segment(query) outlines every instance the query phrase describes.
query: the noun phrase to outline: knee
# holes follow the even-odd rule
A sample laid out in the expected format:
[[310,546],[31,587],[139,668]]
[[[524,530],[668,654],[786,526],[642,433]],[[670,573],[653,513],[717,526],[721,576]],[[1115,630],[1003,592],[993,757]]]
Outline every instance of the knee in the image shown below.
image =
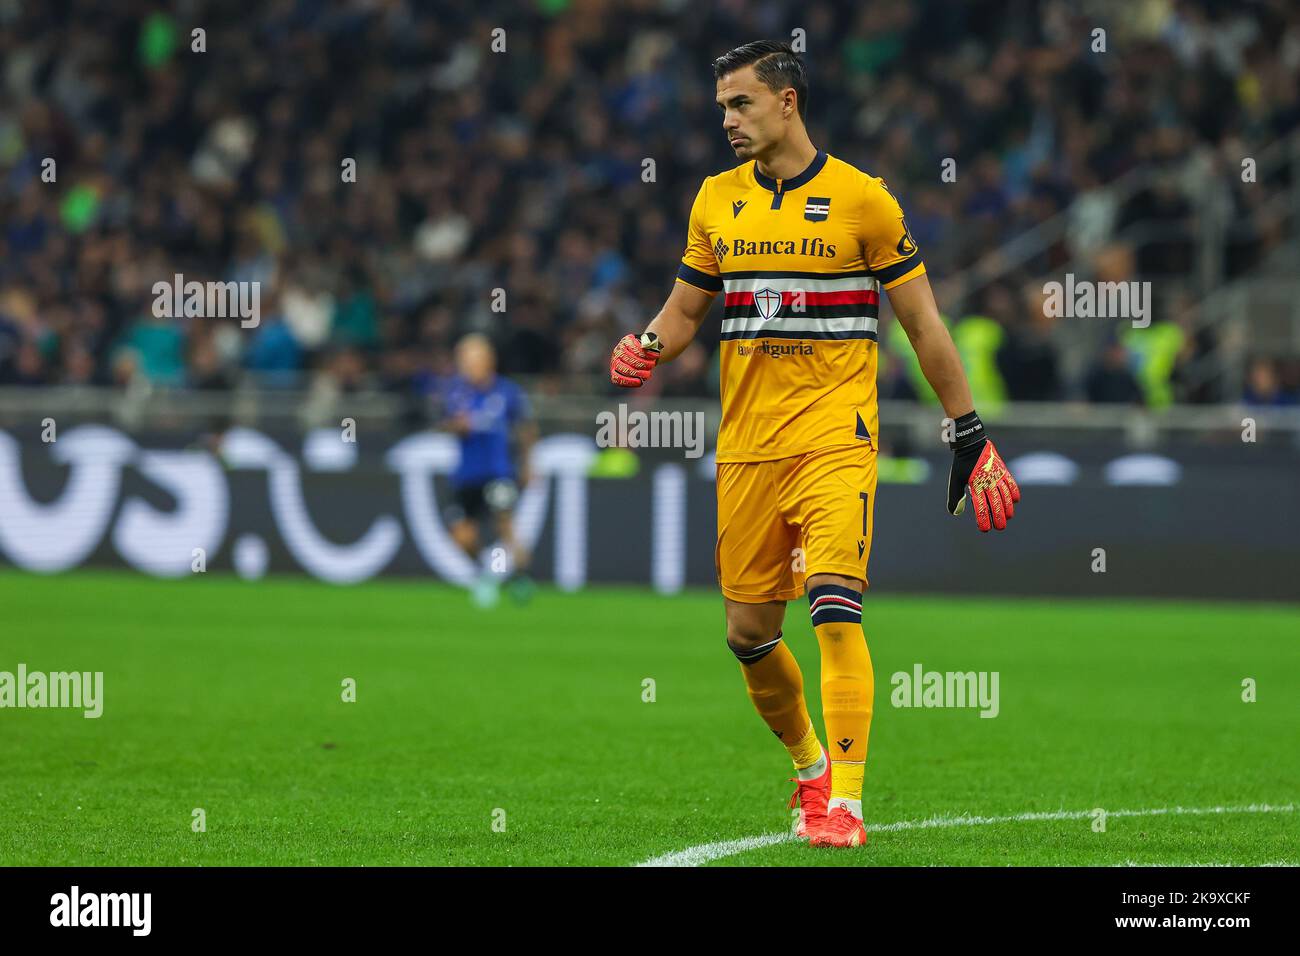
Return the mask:
[[773,602],[766,604],[744,604],[728,600],[726,608],[726,641],[730,650],[743,661],[756,659],[755,654],[764,655],[772,650],[780,641],[785,606],[784,602]]
[[733,652],[738,654],[752,651],[765,644],[772,642],[775,637],[779,637],[779,632],[774,634],[759,627],[756,622],[741,622],[729,621],[727,626],[726,643]]
[[735,640],[729,635],[727,641],[728,647],[740,663],[746,665],[756,664],[777,649],[782,640],[782,632],[778,631],[774,637],[769,634],[765,640],[745,638],[739,641]]
[[729,626],[727,641],[728,647],[740,663],[748,666],[756,664],[774,651],[781,644],[783,631],[778,630],[774,636],[770,632],[763,634],[753,631],[740,630],[734,634]]
[[454,524],[450,530],[453,539],[462,550],[471,551],[477,547],[478,535],[476,526],[471,521],[463,520]]

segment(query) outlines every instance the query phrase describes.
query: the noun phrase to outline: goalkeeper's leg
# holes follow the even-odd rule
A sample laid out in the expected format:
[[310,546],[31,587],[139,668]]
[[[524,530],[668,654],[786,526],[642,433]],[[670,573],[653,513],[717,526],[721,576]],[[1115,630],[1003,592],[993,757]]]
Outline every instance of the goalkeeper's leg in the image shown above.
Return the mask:
[[862,626],[862,600],[872,536],[876,475],[876,451],[865,443],[860,446],[834,447],[803,455],[789,474],[787,495],[802,531],[806,560],[809,607],[822,658],[821,681],[823,712],[831,761],[831,788],[826,827],[812,835],[813,846],[859,846],[867,841],[862,808],[863,781],[872,719],[874,673]]
[[795,657],[784,641],[780,630],[786,603],[779,601],[752,604],[726,599],[727,642],[739,662],[751,701],[764,721],[786,748],[793,762],[797,787],[791,806],[799,803],[800,817],[795,833],[802,837],[823,824],[830,782],[830,766],[809,714],[803,692],[803,678]]
[[[798,747],[812,725],[803,693],[802,675],[794,656],[783,640],[781,629],[785,607],[785,602],[769,602],[761,604],[745,604],[728,599],[726,603],[727,617],[727,643],[741,665],[741,672],[756,710],[776,736],[788,748]],[[798,766],[800,757],[791,750]],[[813,757],[817,758],[819,748],[814,748]]]
[[823,836],[813,835],[814,845],[853,846],[866,841],[862,809],[863,780],[872,716],[874,689],[874,671],[861,623],[862,581],[838,575],[816,574],[807,579],[811,617],[822,655],[821,678],[823,713],[831,756],[831,789],[828,807],[828,832]]

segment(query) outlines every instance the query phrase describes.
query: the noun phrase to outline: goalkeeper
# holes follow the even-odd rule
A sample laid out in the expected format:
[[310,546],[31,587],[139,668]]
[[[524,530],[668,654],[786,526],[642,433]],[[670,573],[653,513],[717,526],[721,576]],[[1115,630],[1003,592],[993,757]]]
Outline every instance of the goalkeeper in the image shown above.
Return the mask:
[[[968,493],[979,530],[1004,529],[1020,498],[1019,490],[979,419],[958,353],[937,309],[924,264],[896,199],[882,181],[813,146],[804,125],[808,90],[803,66],[788,44],[757,41],[715,60],[716,99],[737,166],[703,181],[690,214],[685,253],[668,301],[642,335],[622,338],[611,357],[611,381],[636,388],[690,344],[719,292],[723,294],[721,338],[722,421],[717,444],[717,539],[715,565],[726,608],[726,635],[755,708],[793,760],[800,819],[795,832],[819,847],[852,847],[866,843],[862,798],[875,677],[862,626],[862,601],[873,529],[878,421],[876,386],[878,302],[883,289],[946,413],[953,458],[945,503],[950,514],[962,514]],[[805,594],[821,654],[821,687],[827,749],[807,713],[801,670],[781,637],[786,603]]]

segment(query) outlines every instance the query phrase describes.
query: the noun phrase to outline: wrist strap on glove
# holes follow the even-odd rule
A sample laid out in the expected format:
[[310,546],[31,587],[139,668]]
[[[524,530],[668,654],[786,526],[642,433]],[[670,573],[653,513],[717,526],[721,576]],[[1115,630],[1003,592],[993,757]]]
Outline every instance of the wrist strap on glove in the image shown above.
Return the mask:
[[954,439],[949,443],[951,449],[955,452],[981,443],[987,439],[985,429],[981,420],[975,410],[954,420]]

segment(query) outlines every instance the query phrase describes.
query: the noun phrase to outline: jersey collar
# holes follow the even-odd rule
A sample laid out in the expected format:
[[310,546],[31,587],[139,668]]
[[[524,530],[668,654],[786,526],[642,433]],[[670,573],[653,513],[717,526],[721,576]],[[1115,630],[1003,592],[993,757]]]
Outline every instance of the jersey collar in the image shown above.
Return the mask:
[[[823,168],[828,158],[826,152],[818,150],[814,158],[803,172],[792,178],[780,181],[780,192],[787,192],[800,187],[814,178]],[[761,173],[755,160],[753,167],[753,174],[758,185],[773,192],[778,192],[778,181]]]

